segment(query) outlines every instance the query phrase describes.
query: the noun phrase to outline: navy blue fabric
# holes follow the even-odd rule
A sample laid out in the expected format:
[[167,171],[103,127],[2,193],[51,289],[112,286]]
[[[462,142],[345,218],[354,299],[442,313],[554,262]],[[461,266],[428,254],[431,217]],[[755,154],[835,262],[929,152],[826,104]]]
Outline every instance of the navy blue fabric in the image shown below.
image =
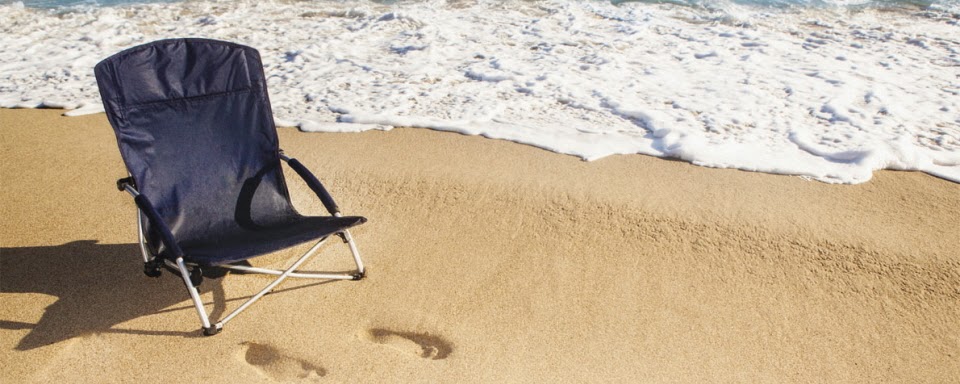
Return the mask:
[[157,41],[125,50],[96,64],[95,73],[107,116],[116,134],[121,155],[141,194],[151,201],[162,224],[146,220],[148,242],[159,254],[169,256],[170,252],[159,239],[162,231],[154,226],[167,226],[189,261],[213,265],[241,260],[319,238],[366,221],[361,217],[304,217],[291,204],[281,167],[278,142],[259,54],[255,49],[232,43],[202,39],[173,39]]

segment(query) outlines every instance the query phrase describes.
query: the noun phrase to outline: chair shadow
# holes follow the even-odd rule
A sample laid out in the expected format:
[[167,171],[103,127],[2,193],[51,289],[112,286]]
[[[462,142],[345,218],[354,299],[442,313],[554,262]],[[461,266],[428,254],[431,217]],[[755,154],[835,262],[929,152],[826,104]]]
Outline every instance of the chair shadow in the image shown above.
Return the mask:
[[[159,278],[148,278],[142,272],[139,247],[135,244],[99,244],[94,240],[82,240],[54,246],[0,248],[0,293],[39,293],[57,297],[57,301],[46,308],[37,324],[0,320],[0,329],[31,329],[14,349],[25,351],[67,340],[82,335],[94,333],[118,333],[165,336],[198,337],[200,332],[159,331],[116,328],[118,324],[144,316],[156,314],[171,306],[190,299],[181,279],[166,273]],[[214,314],[222,313],[224,305],[222,279],[204,279],[200,293],[214,291]],[[182,306],[184,310],[192,310],[192,305]]]
[[[14,350],[26,351],[92,333],[114,333],[157,336],[201,337],[199,321],[193,331],[144,330],[119,328],[118,324],[141,317],[176,311],[195,311],[181,278],[166,270],[161,278],[149,278],[143,274],[139,246],[135,244],[99,244],[94,240],[82,240],[54,246],[0,248],[0,293],[39,293],[57,297],[57,301],[49,306],[36,324],[0,319],[0,329],[18,330],[30,329],[29,333],[18,343]],[[227,297],[222,282],[222,277],[231,274],[222,269],[204,269],[205,279],[198,289],[201,294],[213,291],[213,308],[209,315],[211,320],[220,318],[226,311],[228,303],[245,301],[250,296]],[[323,280],[275,290],[270,293],[278,293],[308,288],[335,282],[334,280]]]

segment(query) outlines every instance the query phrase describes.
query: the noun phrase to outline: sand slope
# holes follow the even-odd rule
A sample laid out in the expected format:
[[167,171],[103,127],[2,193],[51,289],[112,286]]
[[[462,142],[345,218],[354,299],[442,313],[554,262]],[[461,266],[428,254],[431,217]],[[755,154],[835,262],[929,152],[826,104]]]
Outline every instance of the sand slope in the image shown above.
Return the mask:
[[[345,211],[371,219],[354,233],[370,272],[364,282],[287,283],[229,324],[222,335],[200,338],[196,316],[179,281],[168,274],[154,280],[141,275],[131,199],[113,186],[124,172],[115,141],[103,115],[67,119],[50,110],[0,111],[0,357],[2,382],[119,382],[172,380],[232,383],[273,381],[610,382],[770,381],[777,382],[945,382],[960,377],[960,235],[960,186],[920,173],[880,172],[866,185],[836,186],[789,177],[707,168],[641,156],[620,156],[589,163],[525,146],[475,137],[408,129],[358,134],[308,134],[281,128],[281,146],[321,176]],[[203,283],[203,297],[215,317],[223,315],[269,281],[262,277],[231,275]],[[332,243],[312,268],[343,270],[352,264],[344,246]],[[320,214],[322,205],[289,173],[294,202],[303,212]],[[256,264],[279,265],[297,254],[290,252],[257,259]]]

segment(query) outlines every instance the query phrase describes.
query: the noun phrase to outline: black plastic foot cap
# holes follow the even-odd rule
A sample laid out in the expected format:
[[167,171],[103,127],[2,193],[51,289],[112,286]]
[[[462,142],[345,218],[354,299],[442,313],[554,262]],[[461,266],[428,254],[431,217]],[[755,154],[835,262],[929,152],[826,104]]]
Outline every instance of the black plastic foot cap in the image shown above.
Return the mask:
[[365,273],[364,272],[361,272],[353,274],[353,276],[352,280],[356,281],[359,280],[363,279],[365,277]]
[[153,269],[147,268],[144,270],[144,274],[149,277],[156,278],[161,276],[162,272],[157,269]]
[[148,262],[144,264],[144,273],[146,276],[155,278],[161,276],[162,272],[159,265],[153,262]]
[[217,326],[213,326],[209,327],[206,327],[202,329],[202,331],[204,336],[213,336],[219,333],[221,329],[216,327]]

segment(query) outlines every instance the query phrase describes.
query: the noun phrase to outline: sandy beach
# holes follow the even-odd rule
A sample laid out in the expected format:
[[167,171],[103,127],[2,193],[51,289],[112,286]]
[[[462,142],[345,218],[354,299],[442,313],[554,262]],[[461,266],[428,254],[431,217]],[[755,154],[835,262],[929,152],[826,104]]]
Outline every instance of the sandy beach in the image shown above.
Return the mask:
[[[115,189],[115,180],[125,174],[113,133],[103,114],[66,118],[60,110],[0,110],[0,383],[99,382],[524,382],[951,382],[960,376],[960,185],[920,172],[879,171],[864,185],[833,185],[792,177],[704,167],[639,155],[614,156],[591,162],[511,142],[418,129],[348,133],[308,133],[281,127],[280,146],[311,169],[326,184],[345,213],[366,216],[370,221],[353,231],[368,268],[368,278],[359,282],[286,282],[214,337],[201,337],[195,312],[180,280],[168,273],[156,280],[144,276],[136,242],[134,201]],[[263,277],[231,274],[202,284],[201,295],[216,319],[270,282]],[[309,268],[320,270],[347,269],[352,263],[345,246],[331,243]],[[287,172],[294,203],[303,213],[320,214],[323,206],[292,172]],[[256,265],[280,266],[299,254],[300,249],[253,260]]]

